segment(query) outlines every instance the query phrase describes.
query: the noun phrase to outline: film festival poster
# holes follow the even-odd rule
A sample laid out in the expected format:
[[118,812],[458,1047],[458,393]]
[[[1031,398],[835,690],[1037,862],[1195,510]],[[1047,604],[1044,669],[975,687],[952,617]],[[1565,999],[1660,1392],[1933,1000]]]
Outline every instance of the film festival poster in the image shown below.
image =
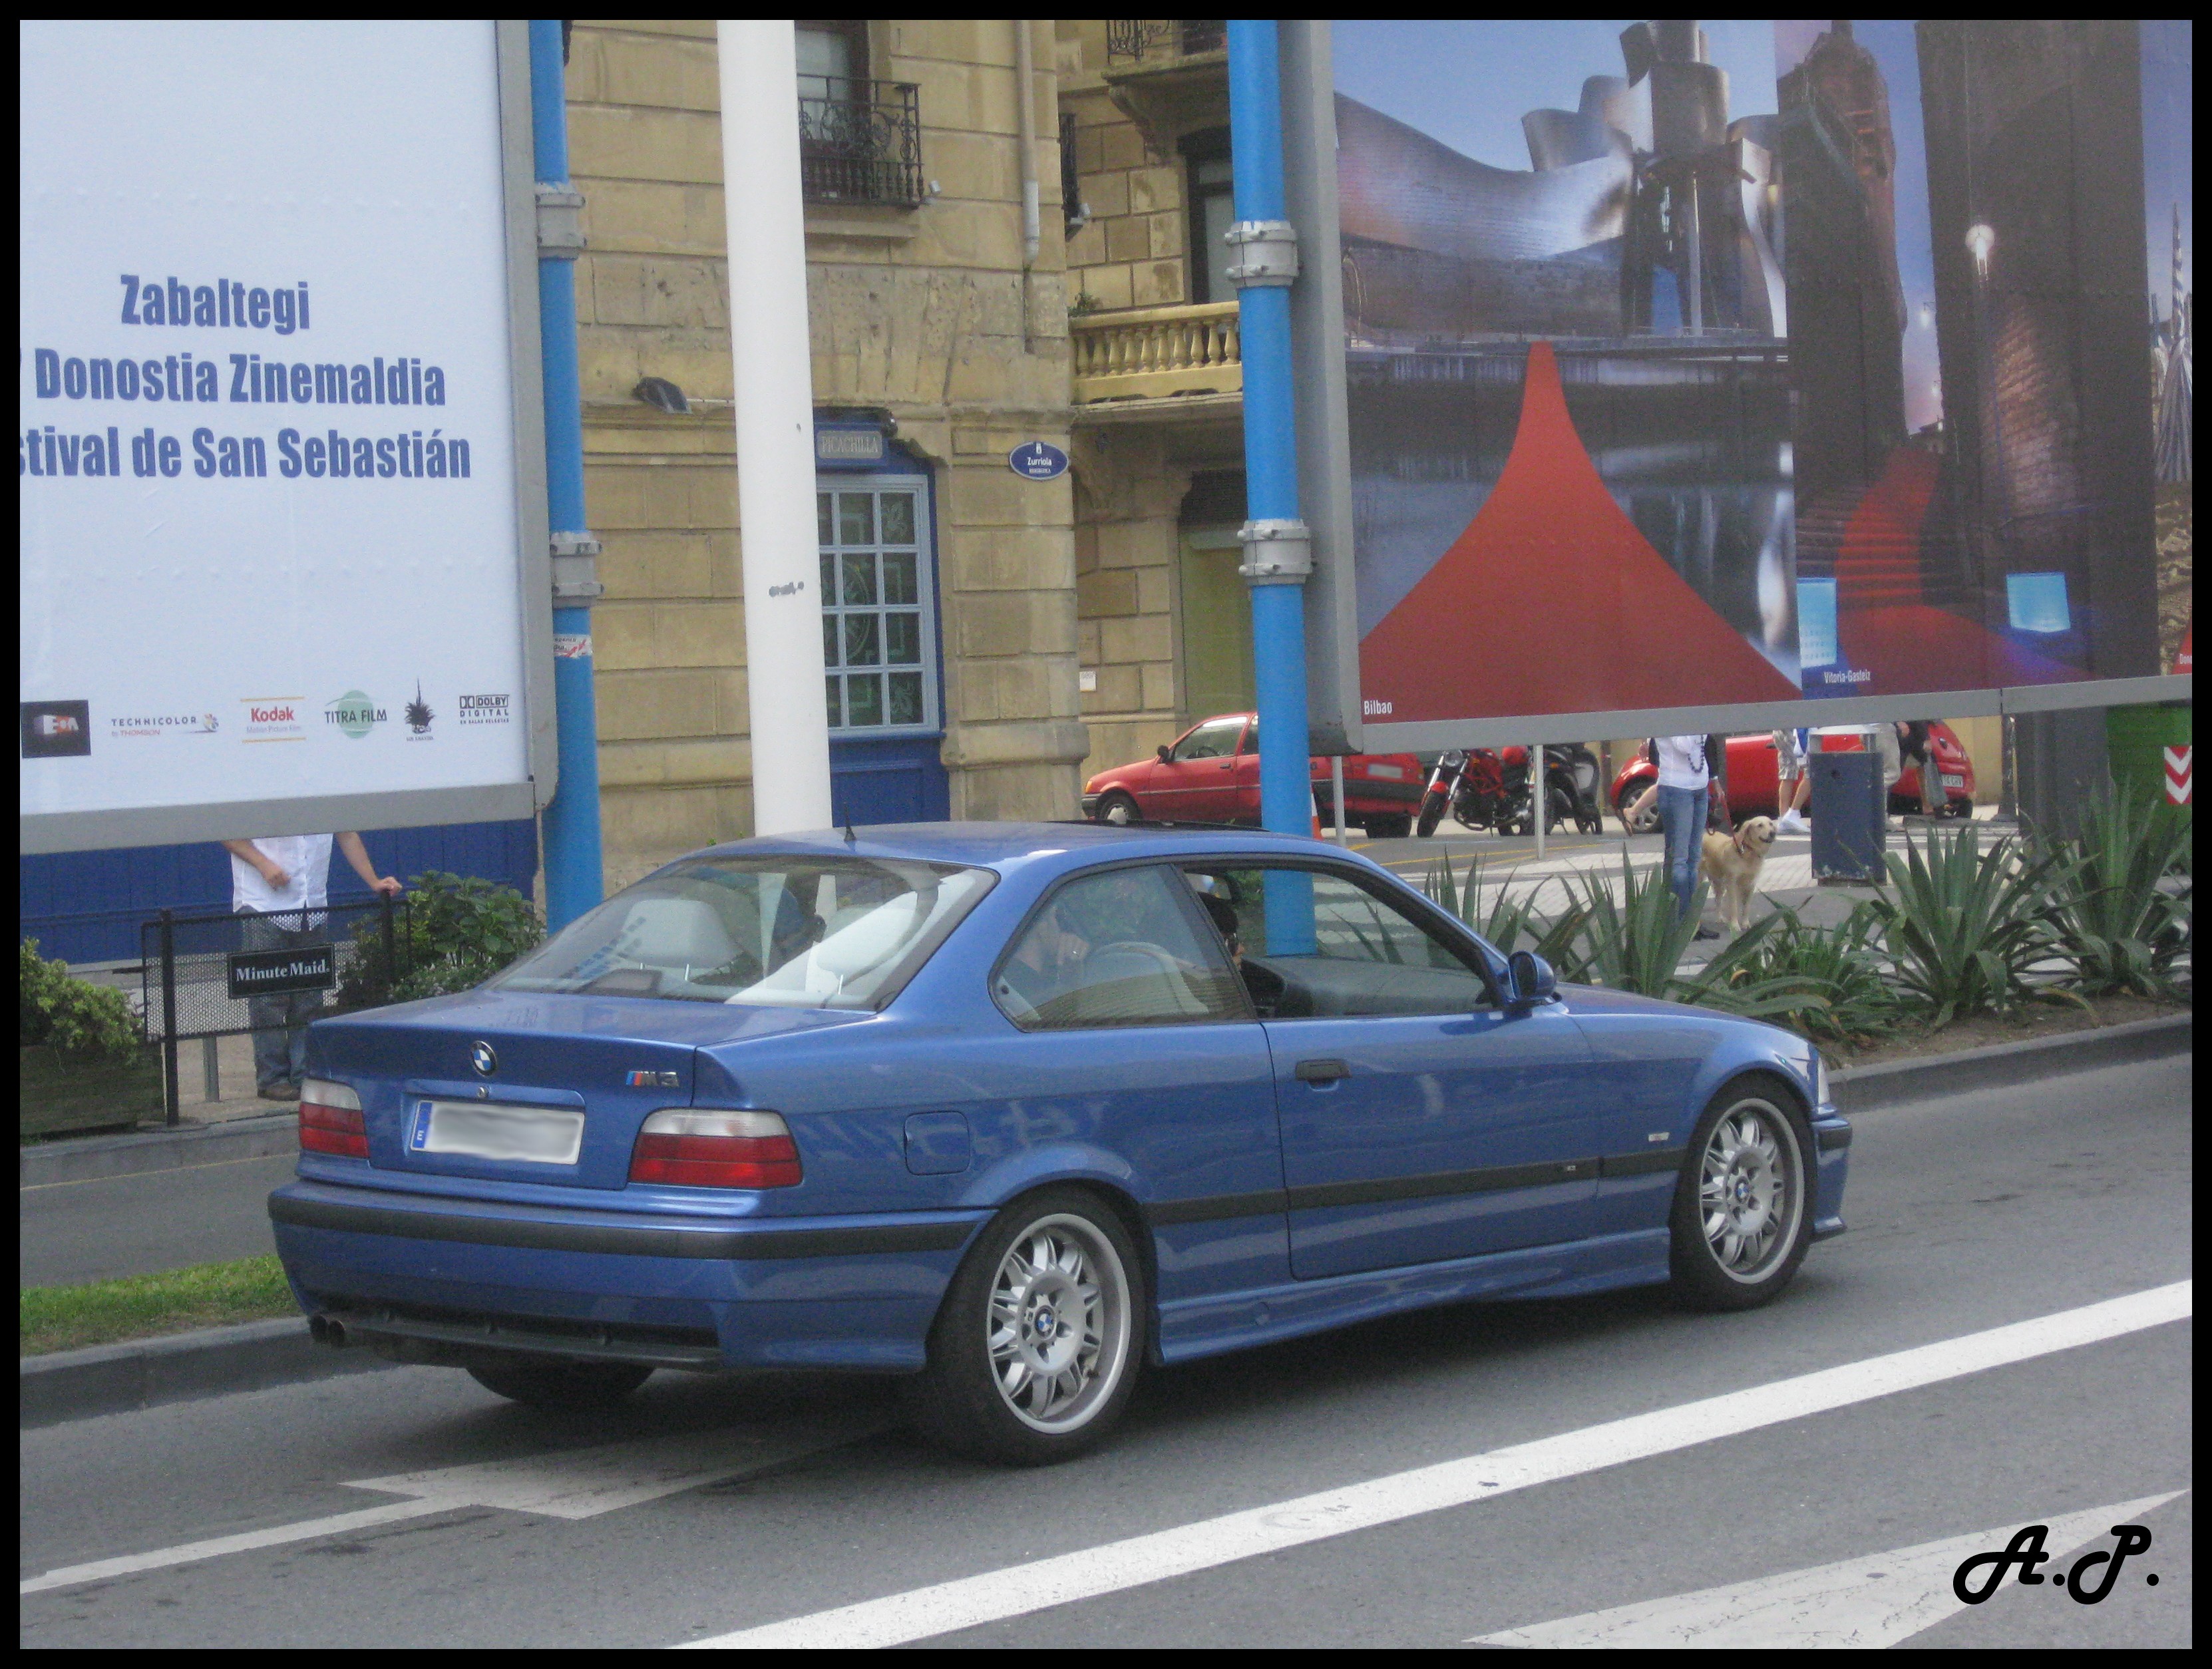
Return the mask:
[[1363,708],[1370,724],[2040,685],[2191,670],[2191,24],[2150,21],[1339,21],[1332,39]]

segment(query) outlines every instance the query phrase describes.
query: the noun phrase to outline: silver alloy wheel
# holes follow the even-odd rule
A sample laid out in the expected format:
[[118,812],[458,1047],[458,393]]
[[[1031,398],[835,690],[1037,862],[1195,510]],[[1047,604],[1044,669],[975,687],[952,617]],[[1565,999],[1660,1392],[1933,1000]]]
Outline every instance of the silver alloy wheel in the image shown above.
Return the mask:
[[1803,1207],[1803,1168],[1796,1136],[1786,1114],[1771,1102],[1751,1097],[1732,1107],[1716,1124],[1701,1156],[1699,1210],[1703,1233],[1715,1264],[1729,1278],[1748,1284],[1761,1280],[1790,1253]]
[[1104,1233],[1079,1216],[1054,1213],[1029,1225],[1006,1252],[994,1278],[985,1326],[993,1378],[1006,1406],[1022,1423],[1042,1433],[1066,1434],[1085,1425],[1110,1398],[1126,1366],[1131,1332],[1129,1288],[1119,1254]]
[[1133,821],[1134,808],[1127,798],[1116,796],[1108,801],[1103,810],[1103,821],[1109,824],[1125,827]]

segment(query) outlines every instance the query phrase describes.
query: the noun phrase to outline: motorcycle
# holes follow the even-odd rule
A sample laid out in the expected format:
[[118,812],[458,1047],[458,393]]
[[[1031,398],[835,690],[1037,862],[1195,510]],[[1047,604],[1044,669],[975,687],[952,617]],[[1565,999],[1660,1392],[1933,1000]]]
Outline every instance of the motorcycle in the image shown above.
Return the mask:
[[[1425,788],[1416,824],[1417,834],[1425,838],[1433,834],[1447,810],[1469,829],[1494,828],[1503,834],[1528,834],[1534,829],[1528,750],[1510,746],[1497,753],[1488,750],[1450,750],[1441,756]],[[1550,746],[1546,749],[1544,793],[1547,830],[1571,822],[1583,834],[1595,834],[1602,828],[1596,796],[1599,774],[1598,762],[1585,747]]]
[[1448,810],[1469,829],[1500,826],[1510,804],[1499,756],[1487,750],[1450,750],[1442,755],[1431,773],[1417,816],[1416,832],[1423,839],[1433,834]]

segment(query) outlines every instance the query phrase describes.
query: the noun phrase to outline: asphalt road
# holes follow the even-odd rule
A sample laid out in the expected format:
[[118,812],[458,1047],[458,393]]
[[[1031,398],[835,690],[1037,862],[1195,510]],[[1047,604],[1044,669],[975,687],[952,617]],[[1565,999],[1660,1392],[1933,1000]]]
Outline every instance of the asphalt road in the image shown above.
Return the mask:
[[19,1281],[24,1286],[74,1284],[267,1253],[275,1250],[265,1206],[267,1193],[293,1174],[296,1156],[279,1155],[133,1174],[33,1186],[19,1190]]
[[[1042,1647],[1808,1642],[1823,1631],[1880,1644],[2069,1647],[2187,1644],[2192,1609],[2191,1302],[2191,1059],[2182,1057],[1863,1117],[1843,1238],[1820,1246],[1783,1302],[1745,1316],[1690,1316],[1643,1292],[1560,1303],[1455,1306],[1153,1375],[1104,1452],[1051,1472],[1003,1472],[944,1460],[896,1429],[881,1385],[811,1378],[657,1379],[619,1415],[588,1423],[507,1406],[453,1371],[408,1369],[47,1428],[21,1435],[21,1643],[63,1646],[649,1646],[711,1640],[794,1619],[799,1638]],[[1978,1607],[1951,1597],[1956,1561],[2042,1522],[2061,1571],[2124,1520],[2152,1532],[2101,1605],[2012,1584]],[[271,1544],[178,1563],[180,1545],[258,1532]],[[144,1569],[41,1584],[46,1572],[134,1555]]]

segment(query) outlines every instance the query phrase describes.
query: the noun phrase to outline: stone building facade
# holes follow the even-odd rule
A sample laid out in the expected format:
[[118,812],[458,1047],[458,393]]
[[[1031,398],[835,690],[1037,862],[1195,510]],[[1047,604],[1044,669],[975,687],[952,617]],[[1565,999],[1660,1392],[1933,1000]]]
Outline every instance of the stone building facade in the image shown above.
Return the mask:
[[[870,822],[874,806],[911,799],[934,815],[986,818],[1073,816],[1087,738],[1078,713],[1075,481],[1026,481],[1008,467],[1009,450],[1031,440],[1070,450],[1069,339],[1052,25],[1033,24],[1035,161],[1046,231],[1034,266],[1024,269],[1015,26],[1008,21],[869,21],[835,26],[840,39],[801,42],[802,110],[817,119],[824,171],[808,176],[807,242],[814,393],[823,434],[825,516],[847,515],[865,493],[890,535],[887,489],[917,504],[927,706],[918,724],[832,730],[840,810]],[[587,249],[577,269],[588,509],[607,589],[594,621],[607,880],[615,886],[683,850],[750,832],[750,728],[740,585],[742,507],[737,504],[716,49],[711,21],[577,21],[568,70],[572,174],[584,197]],[[851,178],[855,114],[860,151],[887,151],[905,176]],[[881,549],[883,600],[896,600],[906,552]],[[886,616],[876,655],[896,654],[895,622]]]
[[[927,816],[1070,816],[1084,774],[1146,752],[1196,717],[1249,701],[1249,618],[1231,532],[1242,517],[1241,391],[1233,296],[1205,261],[1228,222],[1226,57],[1219,24],[1040,21],[1030,26],[1040,250],[1024,267],[1015,25],[1006,21],[863,21],[801,26],[802,115],[853,106],[876,122],[860,146],[911,164],[909,182],[810,173],[806,217],[815,402],[821,427],[884,448],[880,469],[923,493],[933,671],[927,720],[888,738],[863,726],[832,731],[840,810],[867,822],[918,792]],[[590,242],[577,270],[589,519],[605,546],[594,628],[608,883],[617,885],[678,852],[750,831],[750,743],[728,339],[716,46],[711,21],[578,21],[568,68],[571,161]],[[1007,466],[1010,449],[1035,440],[1067,451],[1073,468],[1057,481],[1025,481]],[[853,466],[826,460],[817,484],[834,512]],[[913,149],[901,153],[897,118],[911,111]]]

